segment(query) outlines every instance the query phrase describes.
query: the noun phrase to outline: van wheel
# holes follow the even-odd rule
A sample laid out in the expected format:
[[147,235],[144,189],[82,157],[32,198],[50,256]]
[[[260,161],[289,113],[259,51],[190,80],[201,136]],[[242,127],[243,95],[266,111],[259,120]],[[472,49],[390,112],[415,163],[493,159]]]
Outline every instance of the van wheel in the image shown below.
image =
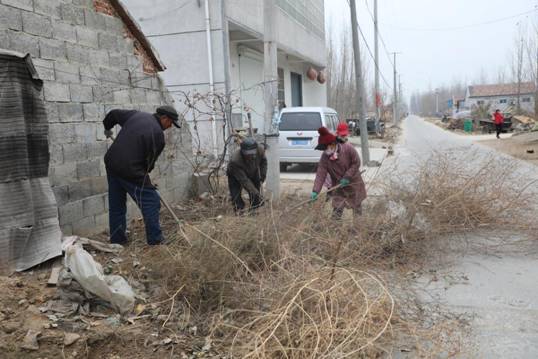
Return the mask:
[[286,172],[288,167],[288,164],[286,163],[280,163],[280,172]]

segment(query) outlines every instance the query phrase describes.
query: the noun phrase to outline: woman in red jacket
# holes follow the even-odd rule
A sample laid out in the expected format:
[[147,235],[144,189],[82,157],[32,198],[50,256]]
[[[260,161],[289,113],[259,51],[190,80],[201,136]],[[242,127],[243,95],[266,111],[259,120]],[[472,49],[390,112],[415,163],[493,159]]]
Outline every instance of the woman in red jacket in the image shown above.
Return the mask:
[[319,132],[318,145],[316,149],[323,151],[318,167],[311,197],[312,200],[316,200],[328,174],[331,178],[332,185],[338,185],[342,186],[332,194],[333,218],[337,219],[341,218],[345,208],[349,208],[353,210],[355,215],[361,215],[361,205],[366,196],[366,188],[360,172],[360,159],[355,147],[348,142],[344,143],[339,143],[336,136],[328,131],[326,127],[322,127],[317,131]]
[[496,136],[499,140],[500,138],[500,133],[502,132],[504,121],[504,117],[502,113],[501,113],[499,109],[497,109],[493,115],[493,120],[495,124],[496,130]]

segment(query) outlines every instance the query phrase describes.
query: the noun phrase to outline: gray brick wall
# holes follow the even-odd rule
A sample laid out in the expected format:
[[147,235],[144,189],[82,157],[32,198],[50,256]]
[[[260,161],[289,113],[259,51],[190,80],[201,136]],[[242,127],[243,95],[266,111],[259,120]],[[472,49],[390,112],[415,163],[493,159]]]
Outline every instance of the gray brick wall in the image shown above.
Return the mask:
[[[160,104],[171,104],[171,99],[158,76],[143,73],[141,60],[134,54],[133,40],[125,37],[123,24],[120,19],[95,12],[92,0],[0,0],[0,48],[30,53],[40,76],[44,81],[44,96],[49,122],[50,179],[57,202],[61,226],[65,234],[90,235],[108,228],[108,205],[106,173],[103,162],[103,157],[111,142],[103,136],[102,120],[106,112],[115,108],[121,108],[152,111]],[[152,179],[159,184],[162,193],[171,201],[182,199],[188,195],[192,170],[182,153],[191,153],[191,140],[189,131],[185,128],[181,130],[170,129],[166,134],[167,145],[152,174]],[[140,213],[134,204],[128,200],[128,217],[140,217]]]

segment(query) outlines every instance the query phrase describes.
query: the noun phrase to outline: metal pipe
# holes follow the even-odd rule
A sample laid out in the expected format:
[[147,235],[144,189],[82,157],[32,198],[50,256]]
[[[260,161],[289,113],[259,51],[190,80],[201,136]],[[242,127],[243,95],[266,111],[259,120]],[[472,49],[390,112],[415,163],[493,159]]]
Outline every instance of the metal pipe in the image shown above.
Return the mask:
[[381,111],[380,102],[381,97],[380,92],[380,87],[379,50],[379,39],[378,16],[378,0],[374,0],[374,21],[375,57],[375,92],[374,97],[376,113],[376,130],[379,134],[380,128]]
[[[205,0],[205,11],[206,33],[206,38],[208,54],[209,85],[209,95],[210,103],[213,104],[214,86],[213,65],[212,52],[211,29],[211,25],[209,7],[209,0]],[[215,116],[214,105],[213,105],[211,117],[212,125],[212,131],[213,153],[216,159],[218,157],[217,136],[216,121]]]
[[[223,37],[223,52],[224,68],[225,98],[226,98],[224,123],[225,129],[224,137],[225,141],[232,135],[232,115],[231,92],[231,75],[230,56],[229,25],[226,12],[225,4],[225,0],[220,0],[221,12],[221,17]],[[229,157],[231,151],[225,151]],[[225,142],[223,146],[227,146]]]

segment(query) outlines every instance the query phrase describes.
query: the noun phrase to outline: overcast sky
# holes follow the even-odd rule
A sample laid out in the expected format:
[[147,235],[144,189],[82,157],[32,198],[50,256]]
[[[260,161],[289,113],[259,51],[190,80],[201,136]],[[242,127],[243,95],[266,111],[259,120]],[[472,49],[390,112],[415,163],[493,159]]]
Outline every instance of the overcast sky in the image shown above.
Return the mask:
[[[534,10],[538,0],[378,0],[380,30],[389,51],[403,52],[397,58],[404,88],[407,95],[414,90],[423,90],[444,84],[448,84],[454,80],[460,80],[470,84],[479,80],[481,71],[486,73],[490,82],[495,82],[499,68],[505,68],[507,74],[510,73],[510,53],[514,46],[514,41],[518,32],[518,22],[529,24],[536,21],[537,15]],[[350,24],[348,0],[325,0],[326,19],[332,26],[334,36]],[[373,0],[357,0],[360,23],[373,53],[373,21],[367,10],[366,2],[373,13]],[[392,69],[384,49],[380,44],[381,70],[387,80],[392,84]],[[530,11],[531,13],[488,24],[484,24]],[[367,51],[361,38],[362,51]],[[483,24],[477,27],[469,25]],[[369,66],[372,72],[374,67]]]

